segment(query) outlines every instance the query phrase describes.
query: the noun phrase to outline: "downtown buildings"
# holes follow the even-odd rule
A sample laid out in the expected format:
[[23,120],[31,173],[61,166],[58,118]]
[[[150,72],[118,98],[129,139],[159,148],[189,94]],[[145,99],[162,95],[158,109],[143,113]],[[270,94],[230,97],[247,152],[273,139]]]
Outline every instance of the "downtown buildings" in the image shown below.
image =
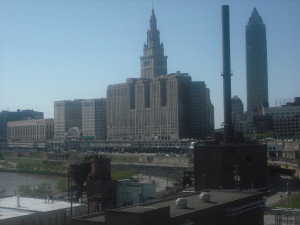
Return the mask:
[[164,55],[164,47],[160,40],[160,33],[157,27],[156,17],[153,9],[150,21],[150,28],[147,33],[147,42],[144,46],[143,55],[140,59],[141,67],[141,78],[128,78],[125,83],[110,85],[107,88],[107,98],[86,100],[82,99],[57,101],[54,102],[54,131],[53,142],[49,144],[50,148],[57,149],[64,149],[64,140],[73,141],[81,140],[88,141],[112,141],[116,142],[121,141],[155,141],[178,142],[178,140],[195,139],[203,138],[207,136],[211,136],[214,128],[214,108],[210,99],[210,91],[206,86],[205,82],[201,81],[192,81],[190,74],[178,72],[167,74],[167,56]]
[[157,27],[156,17],[152,8],[152,14],[150,20],[150,28],[147,33],[147,42],[144,46],[144,55],[140,58],[141,62],[141,78],[129,78],[125,83],[109,85],[107,89],[107,140],[176,140],[184,138],[203,138],[213,132],[213,107],[210,101],[209,92],[204,82],[193,82],[190,76],[186,73],[179,72],[167,74],[167,56],[164,55],[164,47],[160,40],[160,33]]
[[67,138],[75,139],[79,139],[83,137],[90,139],[106,140],[106,99],[102,98],[100,99],[91,99],[87,100],[77,99],[73,101],[69,100],[62,101],[58,101],[54,102],[54,140],[63,140]]
[[[255,132],[257,129],[255,122],[259,116],[261,119],[260,108],[269,106],[268,95],[268,76],[267,53],[266,27],[263,21],[256,8],[254,8],[246,26],[245,32],[246,40],[246,75],[247,97],[247,110],[245,114],[242,111],[242,103],[240,99],[235,95],[232,99],[232,103],[233,111],[232,113],[235,130],[238,132],[249,133]],[[236,107],[239,107],[239,112],[235,111]]]
[[44,114],[43,112],[39,112],[32,110],[17,110],[16,112],[6,111],[1,111],[0,114],[0,138],[4,140],[7,139],[7,126],[8,122],[13,121],[18,121],[32,119],[42,119],[44,118]]

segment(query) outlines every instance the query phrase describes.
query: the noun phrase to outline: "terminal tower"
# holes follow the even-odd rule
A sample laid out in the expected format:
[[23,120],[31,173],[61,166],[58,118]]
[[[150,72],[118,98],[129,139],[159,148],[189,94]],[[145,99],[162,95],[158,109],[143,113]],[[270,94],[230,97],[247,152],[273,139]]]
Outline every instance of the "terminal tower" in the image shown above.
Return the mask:
[[140,59],[141,63],[141,78],[128,78],[126,82],[117,84],[109,85],[107,89],[107,140],[114,140],[175,141],[185,138],[200,138],[212,132],[213,128],[213,106],[210,101],[209,90],[203,81],[192,81],[192,77],[185,73],[178,72],[167,74],[167,56],[164,55],[164,47],[160,40],[160,32],[157,27],[157,21],[153,8],[150,19],[150,28],[147,32],[147,41],[144,45],[143,51],[143,55]]
[[163,43],[160,42],[160,32],[157,28],[157,22],[156,17],[154,11],[154,9],[152,9],[152,14],[150,20],[150,30],[148,30],[147,35],[147,43],[144,44],[144,48],[143,50],[144,54],[141,58],[141,77],[144,78],[153,78],[162,75],[166,75],[167,73],[167,56],[164,56],[164,48]]

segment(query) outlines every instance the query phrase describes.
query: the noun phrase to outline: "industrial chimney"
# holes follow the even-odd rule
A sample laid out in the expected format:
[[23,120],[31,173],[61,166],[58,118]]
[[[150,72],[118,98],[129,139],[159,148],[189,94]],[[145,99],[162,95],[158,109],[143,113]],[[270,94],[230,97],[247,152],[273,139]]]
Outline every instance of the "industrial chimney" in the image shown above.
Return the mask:
[[234,141],[234,131],[232,121],[231,97],[231,75],[230,50],[230,38],[229,15],[229,6],[227,5],[223,5],[222,8],[222,34],[223,56],[223,87],[224,109],[224,139],[223,139],[225,143],[230,143]]

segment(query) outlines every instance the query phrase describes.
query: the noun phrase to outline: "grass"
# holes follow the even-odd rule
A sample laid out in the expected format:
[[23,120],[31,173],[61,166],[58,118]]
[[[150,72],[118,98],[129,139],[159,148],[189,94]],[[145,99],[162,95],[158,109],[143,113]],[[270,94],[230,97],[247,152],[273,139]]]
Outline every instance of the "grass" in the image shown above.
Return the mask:
[[32,161],[22,162],[17,165],[17,169],[22,171],[25,172],[29,172],[46,171],[65,171],[66,169],[66,167],[61,162],[57,162],[44,160],[42,161]]
[[133,177],[134,173],[132,170],[128,170],[124,171],[112,171],[112,179],[116,180],[129,179]]
[[0,164],[2,166],[5,168],[14,168],[14,166],[10,163],[6,161],[1,161]]
[[290,195],[289,198],[289,204],[286,198],[286,202],[285,200],[282,205],[278,206],[280,207],[287,208],[300,208],[300,194],[298,193],[295,195]]

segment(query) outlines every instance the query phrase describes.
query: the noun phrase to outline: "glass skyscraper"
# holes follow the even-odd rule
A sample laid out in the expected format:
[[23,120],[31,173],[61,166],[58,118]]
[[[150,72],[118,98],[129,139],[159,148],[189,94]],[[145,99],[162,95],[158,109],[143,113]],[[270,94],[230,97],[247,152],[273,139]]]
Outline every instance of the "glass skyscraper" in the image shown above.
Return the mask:
[[247,110],[249,113],[252,112],[261,105],[268,106],[268,78],[267,55],[266,27],[264,23],[256,8],[254,8],[250,18],[246,27],[246,64],[247,86]]

